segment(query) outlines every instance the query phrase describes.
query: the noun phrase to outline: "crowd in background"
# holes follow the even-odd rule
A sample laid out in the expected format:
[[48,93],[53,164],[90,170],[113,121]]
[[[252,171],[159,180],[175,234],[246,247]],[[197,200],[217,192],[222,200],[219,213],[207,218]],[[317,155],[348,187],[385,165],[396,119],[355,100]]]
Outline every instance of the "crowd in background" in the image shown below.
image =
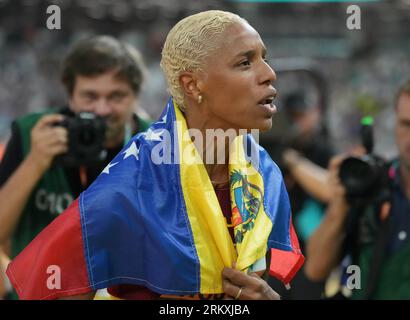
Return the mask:
[[[271,64],[274,69],[279,58],[293,58],[314,59],[318,62],[326,80],[328,93],[327,118],[335,144],[339,149],[349,147],[347,141],[353,141],[357,135],[357,119],[365,112],[370,112],[381,119],[377,133],[377,149],[390,157],[394,152],[388,132],[391,128],[390,121],[383,121],[389,117],[394,88],[404,81],[410,69],[410,63],[407,57],[410,50],[409,34],[410,6],[404,1],[383,1],[377,4],[362,4],[362,30],[348,30],[346,26],[346,4],[270,4],[238,3],[231,1],[208,1],[204,2],[162,1],[62,1],[52,2],[60,5],[62,14],[62,29],[50,31],[45,26],[47,1],[13,1],[1,0],[0,5],[0,140],[7,139],[9,122],[16,116],[46,107],[62,105],[65,98],[56,70],[60,69],[60,62],[71,43],[83,37],[94,34],[111,34],[134,45],[142,52],[148,68],[148,77],[141,98],[141,105],[154,119],[158,116],[167,97],[164,78],[159,67],[161,45],[170,27],[184,14],[210,8],[234,10],[245,18],[260,31],[269,50]],[[306,84],[301,82],[299,77],[283,77],[279,75],[276,85],[280,98]]]
[[[410,2],[405,0],[362,4],[362,30],[348,30],[346,26],[346,4],[271,4],[241,3],[233,1],[158,1],[128,0],[114,1],[96,0],[22,1],[0,0],[0,156],[9,136],[10,123],[16,117],[46,108],[63,106],[67,98],[59,78],[60,63],[72,43],[89,35],[108,34],[131,44],[140,50],[147,66],[146,77],[139,101],[139,111],[154,119],[158,117],[168,97],[165,80],[159,65],[161,46],[170,27],[183,16],[193,12],[214,8],[234,11],[246,19],[261,33],[269,52],[269,62],[278,75],[275,85],[278,92],[279,115],[274,119],[272,131],[261,137],[262,144],[282,167],[289,184],[288,188],[295,213],[304,213],[294,220],[302,243],[302,248],[323,217],[327,203],[313,198],[296,185],[287,169],[287,160],[275,154],[291,147],[320,167],[326,168],[331,157],[337,153],[355,148],[360,142],[359,130],[361,116],[369,115],[375,116],[375,152],[392,159],[397,153],[394,141],[394,96],[398,88],[408,77],[410,70]],[[312,283],[301,275],[297,280],[292,298],[321,298],[325,283]],[[58,4],[62,11],[61,30],[48,30],[45,25],[46,9],[49,4]],[[316,112],[315,119],[307,119],[307,127],[303,125],[304,117],[312,116],[312,112]],[[299,65],[307,66],[309,73],[301,71]],[[283,143],[283,149],[277,150],[276,146]],[[284,125],[287,129],[284,137],[282,129]],[[299,141],[307,136],[311,141]],[[291,128],[301,131],[292,134]],[[311,77],[319,77],[319,84]]]

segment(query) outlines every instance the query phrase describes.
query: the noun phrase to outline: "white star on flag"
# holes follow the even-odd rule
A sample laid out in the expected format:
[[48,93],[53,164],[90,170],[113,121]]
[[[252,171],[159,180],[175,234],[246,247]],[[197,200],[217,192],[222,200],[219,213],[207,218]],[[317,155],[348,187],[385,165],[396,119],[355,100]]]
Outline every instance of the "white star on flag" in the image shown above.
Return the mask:
[[118,162],[114,162],[116,163],[109,163],[102,172],[102,173],[109,174],[111,173],[109,171],[110,169],[111,168],[118,164]]
[[129,148],[124,151],[123,154],[125,154],[124,158],[123,158],[124,160],[131,156],[133,156],[138,160],[139,149],[137,147],[135,141],[133,141]]
[[161,135],[163,131],[164,130],[160,130],[156,132],[155,132],[150,129],[146,132],[145,136],[145,140],[154,141],[162,141]]
[[167,115],[166,112],[164,116],[159,123],[166,123],[167,117]]

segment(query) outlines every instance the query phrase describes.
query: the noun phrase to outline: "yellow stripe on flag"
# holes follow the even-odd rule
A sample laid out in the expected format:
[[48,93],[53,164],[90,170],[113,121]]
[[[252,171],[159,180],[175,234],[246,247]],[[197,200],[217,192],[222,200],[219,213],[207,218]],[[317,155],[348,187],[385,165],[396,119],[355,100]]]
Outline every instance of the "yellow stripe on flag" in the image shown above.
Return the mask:
[[[222,283],[222,271],[224,267],[232,267],[233,262],[237,262],[236,268],[245,271],[259,259],[265,256],[267,248],[267,242],[272,226],[272,222],[264,211],[263,198],[264,183],[261,175],[246,161],[243,144],[244,140],[243,136],[236,137],[234,141],[235,147],[231,149],[229,169],[230,177],[234,171],[244,174],[251,187],[248,194],[260,199],[260,206],[256,216],[252,221],[252,228],[244,233],[243,241],[235,247],[230,236],[226,220],[223,214],[215,192],[202,160],[189,134],[185,119],[181,111],[174,103],[174,107],[177,123],[181,183],[184,199],[200,265],[200,294],[215,294],[223,292]],[[233,190],[231,186],[231,200],[233,196]],[[234,231],[241,227],[237,226]]]

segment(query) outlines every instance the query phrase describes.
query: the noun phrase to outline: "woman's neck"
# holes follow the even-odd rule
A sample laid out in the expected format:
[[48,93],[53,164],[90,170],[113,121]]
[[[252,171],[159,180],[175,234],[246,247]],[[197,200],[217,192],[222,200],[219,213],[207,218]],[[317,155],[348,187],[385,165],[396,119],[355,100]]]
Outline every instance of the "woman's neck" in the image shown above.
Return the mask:
[[230,146],[237,133],[233,130],[226,131],[221,129],[222,125],[215,121],[205,114],[200,114],[197,110],[193,110],[195,107],[185,113],[188,129],[194,129],[198,130],[197,135],[200,131],[201,142],[196,137],[193,142],[204,163],[206,170],[212,182],[216,184],[224,183],[229,181],[229,175],[228,170]]

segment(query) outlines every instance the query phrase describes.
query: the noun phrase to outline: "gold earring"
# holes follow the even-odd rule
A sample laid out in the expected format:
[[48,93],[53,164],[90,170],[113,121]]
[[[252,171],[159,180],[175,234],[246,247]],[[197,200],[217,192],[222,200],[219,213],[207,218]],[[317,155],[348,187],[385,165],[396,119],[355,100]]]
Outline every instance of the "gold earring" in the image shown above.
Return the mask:
[[199,95],[198,98],[197,102],[199,103],[197,104],[201,104],[203,99],[202,95]]

